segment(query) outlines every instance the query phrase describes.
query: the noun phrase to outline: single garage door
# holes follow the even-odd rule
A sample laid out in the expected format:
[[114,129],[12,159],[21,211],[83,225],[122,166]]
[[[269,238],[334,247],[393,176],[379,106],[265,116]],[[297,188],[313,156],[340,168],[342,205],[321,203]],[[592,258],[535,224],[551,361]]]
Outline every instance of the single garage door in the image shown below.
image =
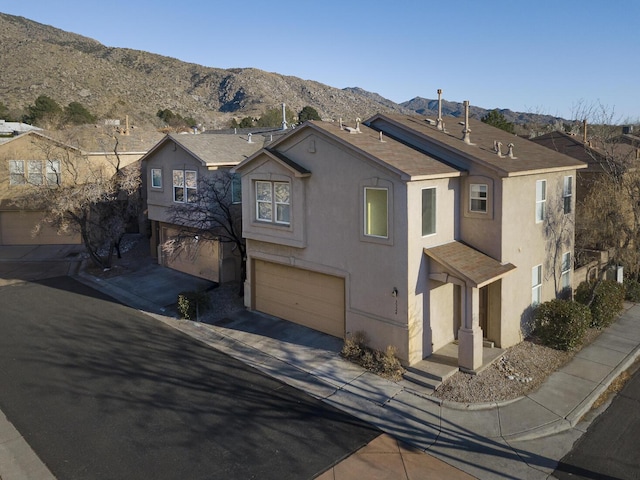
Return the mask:
[[254,265],[255,283],[254,287],[255,297],[255,309],[259,311],[285,319],[340,338],[344,338],[345,332],[345,320],[344,279],[338,277],[259,260],[255,260]]
[[33,235],[34,229],[42,217],[42,212],[24,211],[6,211],[0,213],[0,244],[5,245],[35,245],[58,244],[79,244],[81,240],[80,235],[59,235],[56,229],[46,225],[42,225],[40,230],[35,236]]
[[[162,264],[167,267],[175,270],[215,282],[220,282],[219,269],[219,242],[211,240],[198,239],[195,234],[191,239],[182,239],[183,247],[177,255],[163,254],[163,260]],[[163,227],[161,235],[161,244],[170,239],[177,236],[180,232],[176,229],[169,227]]]

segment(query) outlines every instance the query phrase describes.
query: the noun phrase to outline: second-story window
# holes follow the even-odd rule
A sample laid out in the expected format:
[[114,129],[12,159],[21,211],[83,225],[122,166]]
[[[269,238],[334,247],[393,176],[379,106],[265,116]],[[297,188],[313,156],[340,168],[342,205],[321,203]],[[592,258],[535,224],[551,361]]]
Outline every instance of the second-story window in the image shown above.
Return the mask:
[[470,205],[469,207],[471,212],[487,213],[487,196],[488,188],[487,184],[470,184]]
[[9,185],[21,185],[25,184],[36,185],[42,185],[46,182],[47,185],[56,185],[60,184],[61,175],[60,164],[60,160],[26,160],[9,160]]
[[237,173],[233,173],[231,180],[231,195],[233,204],[238,204],[242,202],[241,180],[241,176]]
[[151,171],[151,184],[152,188],[162,188],[162,169],[158,168],[152,168]]
[[256,189],[256,219],[260,221],[269,222],[286,225],[290,225],[290,184],[286,182],[256,181],[255,185]]
[[46,166],[46,180],[48,185],[59,185],[61,178],[60,160],[48,160],[45,162]]
[[542,265],[538,265],[532,268],[532,304],[533,306],[537,305],[541,303],[542,293]]
[[9,185],[21,185],[26,183],[24,165],[24,161],[20,160],[9,160]]
[[537,180],[536,183],[536,223],[542,222],[544,219],[546,211],[546,180]]
[[563,184],[563,196],[564,214],[571,213],[572,197],[572,192],[573,188],[572,184],[573,176],[565,176]]
[[366,187],[364,197],[364,234],[367,236],[386,238],[388,237],[388,190],[385,188],[378,188]]
[[196,203],[197,187],[197,172],[192,170],[173,170],[173,196],[174,202],[183,203]]
[[422,236],[432,235],[436,233],[436,188],[426,188],[422,190]]
[[572,285],[570,279],[572,265],[571,264],[571,252],[567,252],[562,254],[561,277],[561,286],[563,289],[568,288]]

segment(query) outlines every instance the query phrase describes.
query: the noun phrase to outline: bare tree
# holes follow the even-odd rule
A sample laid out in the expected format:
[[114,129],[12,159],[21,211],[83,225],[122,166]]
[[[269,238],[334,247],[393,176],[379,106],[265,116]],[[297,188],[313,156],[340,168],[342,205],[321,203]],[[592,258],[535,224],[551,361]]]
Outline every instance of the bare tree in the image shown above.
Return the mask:
[[239,194],[239,187],[238,178],[229,170],[217,170],[213,175],[201,176],[198,182],[197,193],[193,202],[181,204],[174,204],[169,210],[169,222],[180,227],[177,234],[162,246],[165,253],[175,256],[189,249],[195,235],[204,240],[217,241],[223,243],[231,244],[240,258],[241,271],[240,286],[240,295],[243,295],[243,288],[246,277],[246,245],[242,233],[242,227],[241,204],[234,202],[234,196]]
[[25,172],[21,192],[14,197],[13,203],[21,209],[45,212],[43,218],[36,227],[36,231],[46,223],[62,232],[79,234],[90,258],[96,266],[106,269],[111,267],[114,249],[120,254],[119,245],[128,223],[138,210],[140,203],[139,189],[141,182],[139,165],[135,164],[122,168],[118,149],[118,138],[111,136],[112,150],[109,155],[98,158],[90,158],[79,149],[70,147],[68,143],[56,141],[34,141],[33,145],[44,159],[44,170],[38,178]]

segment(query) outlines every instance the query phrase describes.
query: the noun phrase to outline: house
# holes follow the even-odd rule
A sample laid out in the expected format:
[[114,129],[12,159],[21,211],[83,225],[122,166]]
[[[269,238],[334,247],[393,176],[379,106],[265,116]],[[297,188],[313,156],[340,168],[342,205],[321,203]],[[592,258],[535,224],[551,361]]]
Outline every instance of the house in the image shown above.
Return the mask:
[[[143,180],[147,213],[150,224],[150,236],[151,254],[162,265],[196,276],[220,283],[240,280],[241,260],[232,243],[204,238],[190,221],[176,223],[174,207],[195,203],[205,180],[229,174],[230,169],[263,147],[267,139],[259,135],[219,134],[167,134],[143,158]],[[180,238],[183,247],[174,253],[167,253],[164,247],[175,238]],[[232,185],[230,204],[241,204],[240,184]]]
[[[42,223],[43,211],[21,210],[12,202],[26,189],[46,184],[55,185],[67,182],[86,182],[113,175],[117,168],[122,168],[139,160],[146,151],[137,138],[116,138],[111,135],[103,135],[92,127],[90,131],[91,137],[83,138],[76,135],[67,136],[67,132],[44,132],[39,129],[20,134],[0,143],[0,245],[49,244],[76,244],[81,242],[79,235],[60,232]],[[89,148],[81,148],[78,144],[78,137]]]
[[482,365],[483,345],[506,348],[520,342],[533,305],[554,298],[565,287],[571,287],[574,200],[572,189],[575,172],[585,164],[480,122],[455,118],[431,119],[398,115],[377,115],[360,125],[309,121],[242,162],[234,170],[241,174],[243,202],[243,231],[247,244],[246,306],[339,337],[363,330],[374,348],[394,346],[401,361],[412,366],[452,342],[458,342],[458,362],[461,369],[474,372]]
[[13,122],[0,119],[0,138],[5,137],[10,137],[14,136],[30,131],[41,131],[42,129],[25,123],[19,122]]

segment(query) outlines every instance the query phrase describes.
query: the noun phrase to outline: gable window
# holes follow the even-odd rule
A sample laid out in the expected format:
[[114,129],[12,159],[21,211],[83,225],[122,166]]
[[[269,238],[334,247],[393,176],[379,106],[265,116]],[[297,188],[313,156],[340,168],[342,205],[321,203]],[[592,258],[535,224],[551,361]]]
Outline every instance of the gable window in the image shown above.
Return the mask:
[[364,200],[365,204],[364,235],[384,238],[388,238],[388,190],[385,188],[379,188],[365,187],[365,191]]
[[532,306],[538,305],[541,301],[542,276],[542,265],[538,265],[532,268]]
[[197,192],[197,172],[190,170],[173,170],[173,196],[174,202],[185,203],[195,203]]
[[47,184],[52,185],[59,185],[61,176],[60,161],[58,160],[47,160],[46,163],[46,178]]
[[20,185],[26,183],[24,167],[24,161],[20,160],[9,160],[10,185]]
[[152,168],[151,171],[151,184],[152,188],[162,188],[162,170],[159,168]]
[[536,183],[536,223],[542,222],[544,219],[546,211],[546,180],[537,180]]
[[272,222],[285,225],[290,224],[290,184],[286,182],[256,181],[256,217],[258,221]]
[[231,181],[231,195],[233,204],[238,204],[242,202],[241,187],[241,176],[238,174],[233,174]]
[[566,214],[571,213],[572,191],[572,183],[573,176],[565,176],[563,184],[563,195],[564,213]]
[[427,188],[422,190],[422,236],[432,235],[436,233],[436,188]]
[[571,284],[570,280],[571,268],[571,252],[567,252],[562,254],[561,277],[561,289],[569,288]]
[[487,213],[487,196],[488,188],[487,184],[470,184],[470,211],[473,212],[483,213]]

